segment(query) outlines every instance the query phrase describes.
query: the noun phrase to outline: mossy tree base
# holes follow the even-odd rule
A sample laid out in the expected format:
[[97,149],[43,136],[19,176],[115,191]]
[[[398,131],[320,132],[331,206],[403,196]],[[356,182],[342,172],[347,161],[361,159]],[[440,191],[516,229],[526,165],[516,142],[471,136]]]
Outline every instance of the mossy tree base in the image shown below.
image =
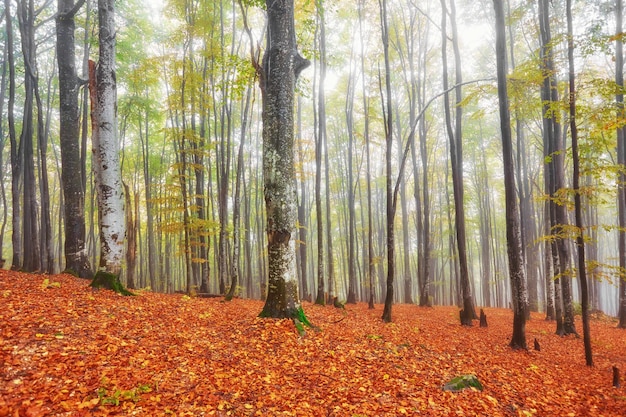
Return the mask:
[[308,319],[302,307],[301,306],[295,309],[287,309],[280,311],[270,311],[266,308],[263,309],[259,315],[259,317],[263,318],[286,319],[290,319],[293,321],[296,328],[301,337],[305,334],[305,327],[311,328],[319,331],[319,328],[313,325]]
[[118,276],[114,274],[102,271],[98,271],[94,277],[89,287],[96,288],[103,288],[108,289],[125,296],[131,296],[136,295],[129,291],[124,287],[120,281]]

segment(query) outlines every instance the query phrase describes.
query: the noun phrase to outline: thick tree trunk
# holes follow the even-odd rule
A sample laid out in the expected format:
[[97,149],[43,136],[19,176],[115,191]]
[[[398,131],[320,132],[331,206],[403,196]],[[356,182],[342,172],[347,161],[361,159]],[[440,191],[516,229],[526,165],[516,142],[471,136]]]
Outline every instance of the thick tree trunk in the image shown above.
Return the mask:
[[90,76],[90,83],[92,100],[92,137],[94,152],[94,167],[98,199],[100,234],[100,262],[94,282],[98,282],[98,274],[108,276],[119,277],[123,267],[126,233],[126,226],[124,210],[124,196],[119,157],[119,147],[117,135],[117,100],[115,72],[115,47],[114,0],[98,0],[99,29],[99,61],[97,67],[90,75],[95,74],[95,80]]
[[263,158],[264,192],[267,217],[268,258],[269,262],[268,285],[268,292],[265,304],[259,316],[277,318],[292,318],[307,323],[298,295],[298,285],[295,258],[295,239],[297,212],[294,158],[294,116],[293,111],[296,79],[301,71],[310,63],[297,53],[294,23],[294,0],[266,0],[266,8],[268,17],[267,34],[267,48],[263,60],[263,66],[260,80],[263,102]]
[[85,192],[82,181],[75,180],[78,172],[82,179],[84,175],[81,162],[81,152],[79,140],[79,119],[78,96],[79,81],[76,73],[75,44],[74,36],[75,28],[74,17],[78,9],[85,1],[80,1],[76,4],[71,0],[59,0],[56,22],[57,50],[57,62],[59,74],[59,97],[61,168],[61,176],[63,189],[65,233],[65,270],[83,278],[91,278],[93,274],[85,246]]
[[519,212],[515,186],[513,155],[507,85],[505,18],[502,0],[494,0],[494,4],[496,20],[496,49],[499,107],[502,142],[504,173],[507,247],[514,313],[513,330],[510,346],[515,349],[527,349],[525,329],[527,298],[527,290],[524,264],[522,254],[522,241]]

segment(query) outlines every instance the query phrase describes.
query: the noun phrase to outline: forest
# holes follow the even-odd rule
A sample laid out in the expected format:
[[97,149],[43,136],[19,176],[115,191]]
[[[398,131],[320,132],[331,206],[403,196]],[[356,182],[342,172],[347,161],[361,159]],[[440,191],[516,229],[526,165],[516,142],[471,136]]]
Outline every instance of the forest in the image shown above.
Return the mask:
[[[204,320],[232,302],[263,317],[291,319],[302,339],[335,314],[360,329],[359,320],[377,316],[382,323],[406,322],[416,304],[445,321],[451,313],[467,329],[495,314],[497,326],[508,321],[509,347],[528,352],[527,338],[552,333],[567,340],[583,339],[585,363],[613,370],[613,388],[619,388],[619,357],[611,352],[622,331],[606,338],[607,326],[626,329],[626,156],[622,1],[391,0],[344,2],[336,0],[117,0],[4,0],[0,16],[2,51],[0,89],[0,256],[3,297],[11,300],[4,321],[20,317],[19,303],[46,305],[44,293],[84,283],[80,310],[92,315],[95,296],[121,316],[147,302],[189,302],[206,313],[183,311]],[[83,396],[82,408],[132,402],[158,387],[155,380],[111,394],[102,379],[97,397]],[[386,341],[381,351],[360,360],[381,359],[423,342],[405,341],[378,328],[353,337]],[[551,415],[550,406],[498,408],[498,398],[486,399],[505,415]],[[94,291],[103,286],[140,301],[121,301],[86,289],[90,281]],[[262,405],[239,402],[234,414],[266,412]],[[255,340],[270,337],[263,321],[255,321]],[[3,377],[19,386],[20,373],[8,370]],[[585,394],[595,406],[609,393]],[[30,303],[18,285],[37,289]],[[2,324],[7,341],[21,332]],[[625,405],[613,396],[607,415]],[[424,404],[407,401],[403,408],[417,412]],[[47,331],[37,331],[35,339],[47,344]],[[384,413],[405,414],[382,403]],[[333,305],[324,316],[316,306]],[[445,414],[434,405],[432,397],[424,405]],[[11,387],[2,395],[20,396]],[[22,402],[26,414],[33,404]],[[532,318],[546,321],[538,328]]]

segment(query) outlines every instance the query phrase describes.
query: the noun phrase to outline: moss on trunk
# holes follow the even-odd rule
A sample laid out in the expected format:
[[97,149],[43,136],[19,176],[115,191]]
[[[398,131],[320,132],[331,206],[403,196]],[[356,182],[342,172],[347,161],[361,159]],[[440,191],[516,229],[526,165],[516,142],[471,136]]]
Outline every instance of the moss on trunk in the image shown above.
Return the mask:
[[98,271],[91,282],[90,287],[95,288],[103,288],[108,289],[125,296],[131,296],[136,295],[129,291],[124,287],[120,281],[118,276],[114,274],[103,271]]

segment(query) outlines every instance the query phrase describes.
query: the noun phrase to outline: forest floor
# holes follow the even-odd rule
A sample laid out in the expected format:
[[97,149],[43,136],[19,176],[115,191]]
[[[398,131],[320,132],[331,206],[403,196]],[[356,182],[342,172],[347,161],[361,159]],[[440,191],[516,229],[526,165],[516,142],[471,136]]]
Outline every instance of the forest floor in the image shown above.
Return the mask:
[[[23,274],[1,270],[0,275],[0,416],[12,416],[170,415],[179,416],[389,416],[412,415],[435,416],[626,416],[626,380],[621,388],[612,388],[612,366],[617,366],[626,375],[626,331],[617,329],[613,318],[595,317],[591,329],[595,367],[585,366],[582,338],[555,336],[555,323],[545,322],[542,314],[533,314],[526,328],[530,347],[536,337],[542,350],[514,351],[508,347],[512,325],[512,312],[502,309],[486,309],[489,327],[460,327],[456,307],[419,308],[413,305],[395,305],[392,324],[381,323],[382,305],[368,311],[366,304],[348,305],[345,311],[303,303],[308,317],[320,330],[310,330],[301,338],[290,321],[256,318],[262,307],[261,301],[193,298],[140,291],[136,297],[123,297],[106,290],[96,291],[87,287],[88,282],[65,275],[48,276]],[[467,389],[457,393],[441,390],[452,377],[474,373],[485,389]],[[576,328],[582,333],[580,320]]]

